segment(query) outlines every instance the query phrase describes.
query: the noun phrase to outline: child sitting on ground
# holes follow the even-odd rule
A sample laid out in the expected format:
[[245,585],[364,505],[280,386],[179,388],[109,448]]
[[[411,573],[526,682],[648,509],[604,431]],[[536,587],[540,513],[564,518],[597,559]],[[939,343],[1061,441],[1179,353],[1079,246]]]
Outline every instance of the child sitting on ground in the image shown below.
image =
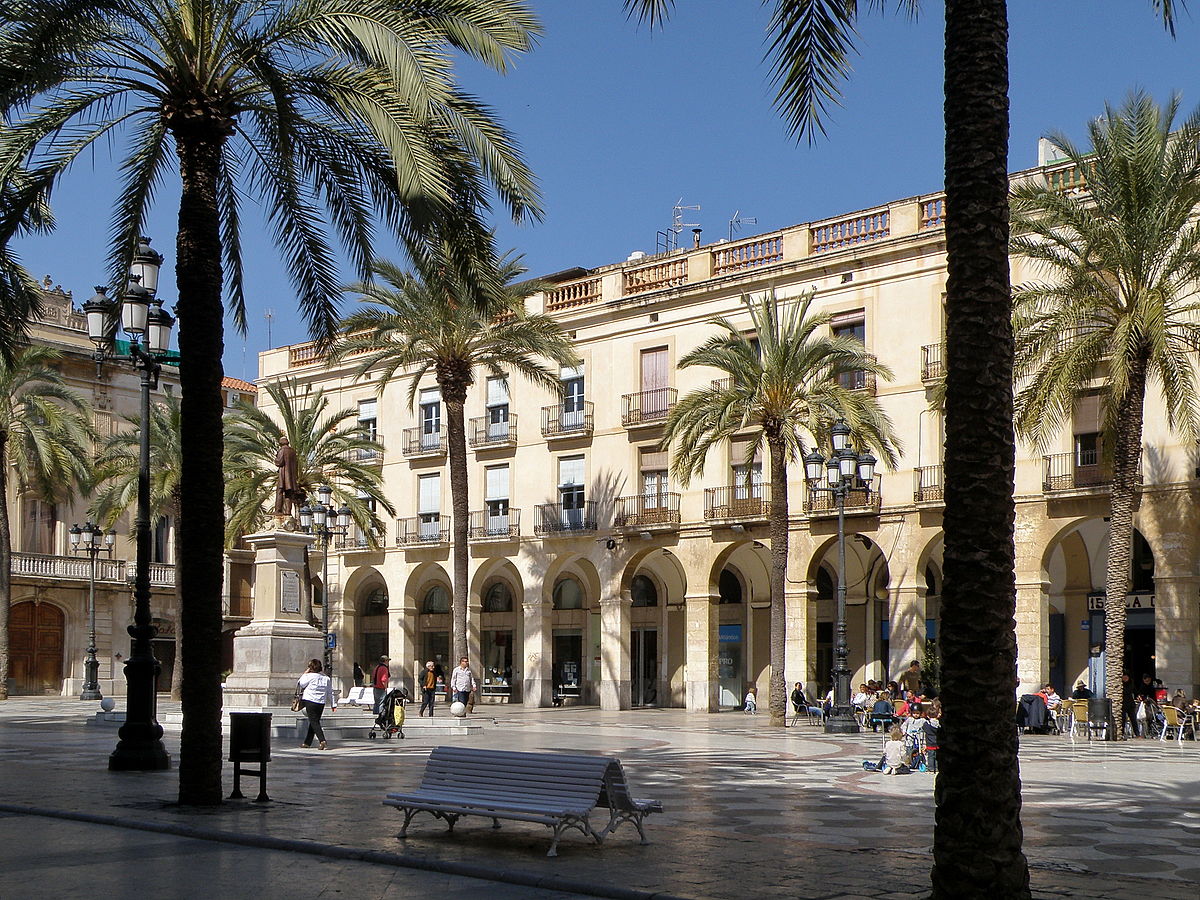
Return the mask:
[[745,697],[744,706],[744,712],[747,714],[756,714],[756,687],[751,686],[748,690]]
[[889,740],[885,742],[883,757],[881,761],[881,771],[887,775],[908,774],[909,753],[904,738],[903,732],[899,726],[893,726],[889,734]]

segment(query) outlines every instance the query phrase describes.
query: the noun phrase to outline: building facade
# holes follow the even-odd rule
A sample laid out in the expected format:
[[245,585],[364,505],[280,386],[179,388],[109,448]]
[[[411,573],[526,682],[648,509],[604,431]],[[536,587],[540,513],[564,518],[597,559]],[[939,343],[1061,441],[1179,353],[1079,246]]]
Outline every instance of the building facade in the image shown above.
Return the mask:
[[[469,647],[486,698],[543,706],[564,695],[612,709],[656,705],[707,711],[737,705],[750,683],[765,691],[769,672],[767,460],[748,465],[739,440],[710,453],[702,477],[685,486],[673,481],[660,443],[664,418],[678,398],[719,376],[715,371],[676,368],[679,358],[714,333],[713,316],[749,322],[740,297],[772,289],[785,299],[812,290],[835,332],[858,337],[895,375],[890,381],[863,376],[854,387],[875,393],[895,423],[902,447],[899,466],[876,475],[872,491],[849,495],[846,588],[853,682],[894,677],[938,638],[942,548],[942,421],[932,396],[942,374],[946,269],[943,194],[932,194],[737,241],[695,247],[556,276],[556,286],[527,300],[528,309],[553,315],[571,333],[583,364],[561,372],[562,398],[525,382],[480,376],[468,400],[470,499]],[[450,662],[451,547],[444,411],[435,383],[422,384],[410,409],[407,379],[383,385],[374,374],[353,378],[354,361],[335,365],[304,343],[261,354],[259,384],[289,378],[303,391],[323,389],[335,408],[350,407],[386,448],[379,461],[390,501],[401,511],[373,551],[355,534],[331,550],[329,598],[338,677],[386,652],[410,675],[427,658]],[[1095,397],[1081,396],[1072,426],[1046,452],[1019,444],[1015,487],[1019,677],[1026,686],[1051,680],[1062,690],[1096,669],[1102,638],[1108,492]],[[1193,693],[1200,687],[1200,572],[1197,568],[1197,452],[1174,435],[1153,392],[1146,406],[1142,499],[1137,518],[1126,666]],[[833,657],[836,575],[836,512],[827,496],[809,494],[799,464],[789,470],[791,547],[787,585],[786,681],[827,689]],[[1013,177],[1056,179],[1069,189],[1070,175],[1046,166]],[[1014,283],[1033,275],[1013,260]]]

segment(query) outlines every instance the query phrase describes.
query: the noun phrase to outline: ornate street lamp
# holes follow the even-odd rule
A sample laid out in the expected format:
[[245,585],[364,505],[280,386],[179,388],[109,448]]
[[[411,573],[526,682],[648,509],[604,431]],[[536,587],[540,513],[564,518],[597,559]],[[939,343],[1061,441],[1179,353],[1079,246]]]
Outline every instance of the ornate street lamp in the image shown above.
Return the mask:
[[832,455],[827,459],[815,449],[804,457],[805,475],[809,490],[814,493],[828,493],[834,497],[838,513],[837,542],[838,549],[837,602],[834,679],[834,701],[832,710],[825,723],[825,733],[852,734],[860,732],[850,702],[850,675],[846,629],[845,503],[847,494],[852,490],[871,492],[876,458],[868,452],[858,454],[850,447],[852,431],[841,419],[831,427]]
[[87,553],[90,558],[88,606],[89,637],[85,660],[85,677],[80,696],[80,700],[98,700],[103,698],[98,679],[99,662],[96,653],[96,601],[95,588],[97,555],[102,552],[111,556],[115,539],[115,531],[105,532],[97,525],[89,521],[83,525],[73,524],[69,531],[70,551]]
[[128,340],[128,354],[117,354],[114,339],[118,330],[115,305],[101,286],[84,306],[98,374],[106,360],[129,362],[140,375],[140,435],[137,506],[135,525],[136,560],[134,586],[135,622],[128,630],[133,639],[132,651],[124,666],[127,684],[127,719],[119,731],[119,741],[109,760],[110,770],[159,770],[169,768],[170,759],[161,740],[163,729],[156,720],[157,683],[160,667],[153,654],[152,640],[157,632],[151,621],[150,555],[151,551],[150,507],[150,391],[156,387],[161,366],[158,359],[168,351],[173,317],[164,310],[155,295],[162,256],[150,248],[148,238],[141,239],[136,250],[129,281],[120,299],[120,326]]
[[332,488],[326,483],[317,488],[318,502],[301,508],[299,512],[301,528],[305,532],[315,535],[319,538],[323,559],[322,592],[322,631],[324,635],[324,666],[326,674],[333,678],[332,666],[333,652],[329,628],[329,614],[330,598],[328,569],[330,540],[334,535],[343,536],[348,534],[351,523],[352,511],[345,505],[335,511],[332,505]]

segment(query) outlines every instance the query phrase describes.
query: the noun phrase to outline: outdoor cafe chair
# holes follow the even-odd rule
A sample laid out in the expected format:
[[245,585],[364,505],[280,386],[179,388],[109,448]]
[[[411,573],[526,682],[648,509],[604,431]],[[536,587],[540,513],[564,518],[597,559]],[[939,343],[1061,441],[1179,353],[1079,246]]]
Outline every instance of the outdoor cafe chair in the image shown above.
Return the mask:
[[1193,718],[1180,711],[1175,706],[1165,705],[1161,710],[1164,716],[1164,722],[1159,739],[1164,742],[1170,733],[1174,730],[1176,742],[1181,744],[1184,732],[1191,730],[1193,740],[1196,740],[1195,722]]

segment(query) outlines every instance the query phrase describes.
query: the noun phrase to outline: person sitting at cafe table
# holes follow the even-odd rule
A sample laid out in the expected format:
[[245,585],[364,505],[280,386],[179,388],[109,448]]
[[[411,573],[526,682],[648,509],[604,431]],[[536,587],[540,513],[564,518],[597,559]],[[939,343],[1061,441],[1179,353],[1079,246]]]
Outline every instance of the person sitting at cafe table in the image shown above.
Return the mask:
[[904,700],[896,707],[896,717],[903,718],[913,715],[914,711],[919,710],[924,698],[912,691],[908,691],[905,696]]
[[1071,695],[1071,699],[1080,700],[1089,700],[1094,698],[1094,694],[1086,685],[1082,680],[1076,683],[1074,690]]
[[851,702],[854,707],[861,708],[865,708],[871,705],[873,698],[868,689],[868,685],[864,683],[859,685],[859,689],[852,697]]
[[1053,711],[1058,709],[1061,705],[1062,701],[1052,684],[1046,684],[1041,691],[1037,691],[1037,695],[1042,697],[1048,710]]
[[1186,693],[1182,689],[1178,689],[1172,697],[1170,703],[1172,706],[1181,711],[1187,711],[1189,704]]

